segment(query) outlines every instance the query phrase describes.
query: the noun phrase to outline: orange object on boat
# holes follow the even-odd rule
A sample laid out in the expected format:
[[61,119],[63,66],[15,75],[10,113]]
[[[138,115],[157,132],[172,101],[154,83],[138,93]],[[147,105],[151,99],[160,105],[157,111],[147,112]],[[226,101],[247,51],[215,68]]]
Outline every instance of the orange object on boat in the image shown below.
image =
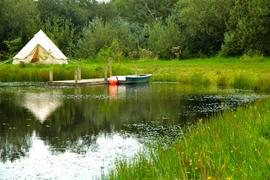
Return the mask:
[[115,77],[110,77],[109,80],[109,84],[112,85],[117,85],[118,81],[119,80]]

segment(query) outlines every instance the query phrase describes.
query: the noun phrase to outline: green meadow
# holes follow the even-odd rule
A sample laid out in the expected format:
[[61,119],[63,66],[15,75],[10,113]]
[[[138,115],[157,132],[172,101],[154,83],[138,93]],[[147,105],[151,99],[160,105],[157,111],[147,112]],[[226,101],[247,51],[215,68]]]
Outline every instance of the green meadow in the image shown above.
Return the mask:
[[[150,73],[153,74],[151,81],[156,82],[177,82],[187,84],[204,86],[213,85],[244,89],[249,89],[257,91],[270,91],[270,58],[265,58],[260,56],[256,57],[243,56],[240,58],[231,58],[217,57],[204,59],[178,60],[172,60],[168,61],[164,60],[125,60],[113,63],[113,75],[121,75]],[[104,77],[104,69],[107,63],[94,60],[77,61],[71,60],[68,65],[36,65],[32,64],[28,65],[22,65],[0,64],[0,81],[3,82],[39,81],[43,82],[47,82],[49,77],[49,71],[53,69],[54,75],[54,80],[65,80],[74,79],[74,72],[77,67],[81,68],[82,78],[99,78]]]

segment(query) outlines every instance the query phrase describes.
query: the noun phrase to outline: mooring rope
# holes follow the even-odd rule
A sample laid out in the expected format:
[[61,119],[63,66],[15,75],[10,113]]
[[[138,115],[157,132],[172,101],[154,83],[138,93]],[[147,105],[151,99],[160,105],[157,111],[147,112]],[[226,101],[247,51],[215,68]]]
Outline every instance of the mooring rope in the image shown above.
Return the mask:
[[1,60],[0,65],[5,64],[12,61],[12,59],[7,59],[9,60],[2,61]]

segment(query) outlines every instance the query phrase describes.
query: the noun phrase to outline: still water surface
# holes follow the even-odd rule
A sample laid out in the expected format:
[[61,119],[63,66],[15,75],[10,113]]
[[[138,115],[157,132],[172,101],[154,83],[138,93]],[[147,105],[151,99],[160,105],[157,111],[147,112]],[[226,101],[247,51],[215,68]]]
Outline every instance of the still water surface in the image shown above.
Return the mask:
[[152,85],[129,86],[98,86],[79,88],[62,88],[18,87],[0,88],[0,179],[96,179],[113,167],[116,159],[123,158],[131,159],[149,143],[162,139],[165,143],[171,141],[185,132],[185,127],[193,125],[200,119],[207,119],[211,116],[220,114],[225,110],[235,110],[240,106],[246,105],[262,97],[250,92],[242,92],[235,90],[225,90],[213,88],[202,88],[186,86],[175,84],[150,84]]

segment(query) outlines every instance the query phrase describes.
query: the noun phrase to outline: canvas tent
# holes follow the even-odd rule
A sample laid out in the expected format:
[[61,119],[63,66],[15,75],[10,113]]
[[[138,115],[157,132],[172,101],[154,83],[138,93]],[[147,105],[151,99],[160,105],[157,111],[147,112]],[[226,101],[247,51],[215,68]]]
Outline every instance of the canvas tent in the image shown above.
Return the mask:
[[67,64],[67,58],[58,48],[47,36],[41,29],[21,50],[13,59],[13,64],[19,64],[23,63],[27,64],[29,63],[48,64]]

